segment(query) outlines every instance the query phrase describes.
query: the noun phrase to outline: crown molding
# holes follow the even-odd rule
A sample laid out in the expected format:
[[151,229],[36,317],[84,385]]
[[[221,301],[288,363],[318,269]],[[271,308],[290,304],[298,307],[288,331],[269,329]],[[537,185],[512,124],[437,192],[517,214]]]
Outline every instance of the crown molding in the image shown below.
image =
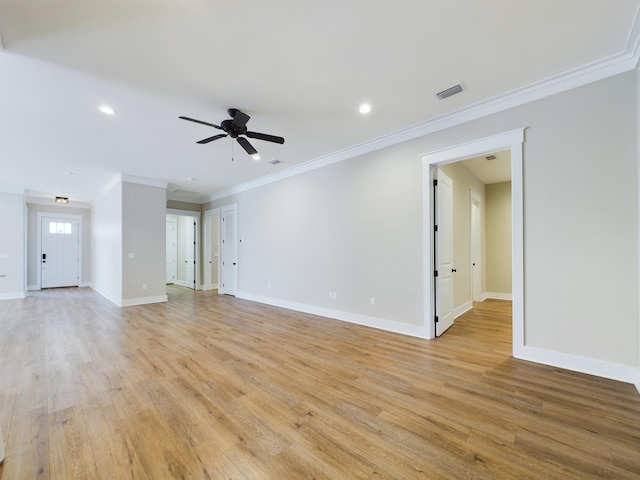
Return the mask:
[[637,10],[624,50],[616,55],[562,73],[488,99],[439,117],[347,148],[306,162],[276,173],[243,183],[209,196],[207,201],[214,201],[349,159],[455,126],[585,85],[633,70],[637,67],[640,54],[640,5]]
[[143,177],[139,177],[130,175],[121,174],[120,178],[122,182],[132,183],[142,185],[160,188],[167,188],[167,182]]

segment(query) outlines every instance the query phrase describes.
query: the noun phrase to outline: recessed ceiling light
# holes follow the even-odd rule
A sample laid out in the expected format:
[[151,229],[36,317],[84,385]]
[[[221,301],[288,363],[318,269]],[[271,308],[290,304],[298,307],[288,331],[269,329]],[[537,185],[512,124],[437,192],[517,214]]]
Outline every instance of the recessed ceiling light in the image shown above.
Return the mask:
[[261,159],[260,155],[257,153],[252,155],[252,158],[257,161]]
[[371,105],[368,103],[362,103],[359,108],[359,112],[362,114],[367,114],[371,112]]
[[107,105],[101,105],[99,108],[100,111],[105,114],[109,115],[113,115],[116,113],[114,109],[111,107]]

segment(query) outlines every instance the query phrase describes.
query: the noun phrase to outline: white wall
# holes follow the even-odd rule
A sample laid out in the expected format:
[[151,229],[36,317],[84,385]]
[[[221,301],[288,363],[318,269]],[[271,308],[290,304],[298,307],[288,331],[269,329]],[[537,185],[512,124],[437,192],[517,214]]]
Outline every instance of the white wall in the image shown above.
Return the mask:
[[[613,364],[637,367],[639,358],[637,150],[636,105],[636,75],[630,72],[304,174],[213,202],[207,208],[238,202],[240,248],[239,257],[239,294],[272,302],[314,308],[323,313],[339,312],[344,316],[365,316],[364,321],[374,325],[377,318],[409,327],[422,324],[422,301],[421,165],[420,154],[527,126],[524,148],[524,177],[525,345],[540,349]],[[328,300],[328,291],[338,292],[338,300]],[[376,296],[376,307],[368,304],[371,296]]]
[[25,248],[26,216],[25,198],[23,194],[0,193],[0,221],[3,225],[0,229],[0,299],[21,298],[25,296],[26,285],[25,270],[25,258],[26,252]]
[[485,193],[486,231],[486,286],[489,297],[508,298],[512,293],[512,232],[511,209],[512,205],[511,198],[511,182],[501,182],[501,183],[486,185]]
[[[166,300],[166,189],[154,186],[145,185],[124,181],[122,185],[122,204],[123,208],[122,221],[122,297],[123,305],[158,302]],[[135,258],[129,258],[131,253]]]
[[119,182],[100,198],[93,207],[91,213],[91,269],[92,279],[91,284],[94,289],[113,302],[120,306],[122,299],[122,234],[122,182]]

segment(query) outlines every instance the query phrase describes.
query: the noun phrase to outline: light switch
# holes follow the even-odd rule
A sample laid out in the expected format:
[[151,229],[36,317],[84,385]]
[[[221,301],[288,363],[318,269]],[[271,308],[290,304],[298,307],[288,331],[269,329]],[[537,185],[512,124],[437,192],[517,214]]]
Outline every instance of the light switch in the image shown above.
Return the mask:
[[128,258],[130,259],[134,259],[135,257],[135,253],[128,253]]

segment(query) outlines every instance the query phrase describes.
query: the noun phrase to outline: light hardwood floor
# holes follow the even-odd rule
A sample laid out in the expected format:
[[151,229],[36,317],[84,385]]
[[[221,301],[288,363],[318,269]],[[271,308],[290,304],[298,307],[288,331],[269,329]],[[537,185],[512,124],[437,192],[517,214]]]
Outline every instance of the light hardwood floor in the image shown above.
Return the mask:
[[0,301],[0,425],[4,433],[7,458],[0,468],[1,480],[50,479],[391,479],[640,479],[640,394],[630,385],[511,359],[510,302],[486,301],[459,319],[441,339],[427,341],[216,295],[172,286],[168,303],[119,309],[89,289],[65,289],[39,292],[23,300]]

